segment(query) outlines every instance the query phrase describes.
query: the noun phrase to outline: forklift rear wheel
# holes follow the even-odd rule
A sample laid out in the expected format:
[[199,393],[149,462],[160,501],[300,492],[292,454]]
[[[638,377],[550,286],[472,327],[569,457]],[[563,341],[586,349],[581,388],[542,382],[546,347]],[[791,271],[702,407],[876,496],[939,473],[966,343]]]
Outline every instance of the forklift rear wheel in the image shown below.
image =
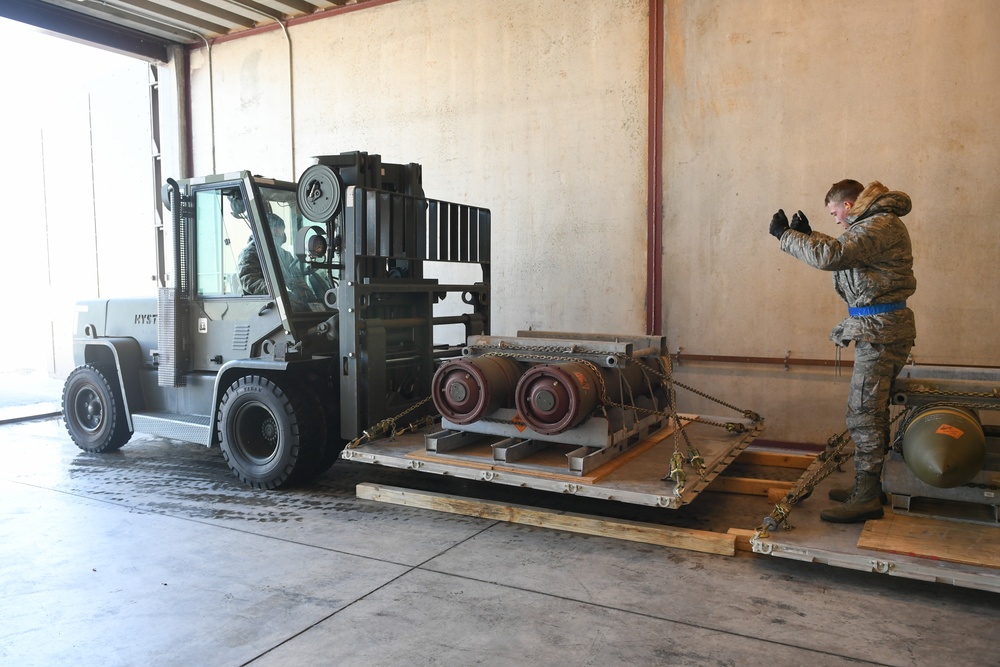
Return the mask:
[[272,489],[299,481],[312,470],[316,454],[307,419],[308,412],[302,399],[296,394],[279,386],[267,377],[251,375],[241,377],[228,388],[221,401],[217,417],[217,426],[222,452],[233,473],[242,481],[253,488]]
[[68,376],[63,388],[62,409],[67,430],[76,444],[84,451],[98,453],[110,452],[121,448],[131,437],[125,414],[124,402],[117,386],[108,380],[109,372],[88,364],[76,368]]

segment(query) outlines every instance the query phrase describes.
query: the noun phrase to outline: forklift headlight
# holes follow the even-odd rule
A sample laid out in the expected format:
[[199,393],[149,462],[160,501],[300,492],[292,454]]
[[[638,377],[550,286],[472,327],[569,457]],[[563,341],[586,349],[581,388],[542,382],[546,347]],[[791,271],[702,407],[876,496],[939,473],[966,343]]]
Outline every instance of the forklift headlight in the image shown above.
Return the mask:
[[313,261],[321,259],[325,259],[328,248],[328,244],[322,227],[318,226],[307,226],[298,230],[293,244],[295,256],[302,261]]
[[307,241],[307,254],[312,258],[325,258],[327,250],[327,243],[325,237],[317,234],[309,237]]

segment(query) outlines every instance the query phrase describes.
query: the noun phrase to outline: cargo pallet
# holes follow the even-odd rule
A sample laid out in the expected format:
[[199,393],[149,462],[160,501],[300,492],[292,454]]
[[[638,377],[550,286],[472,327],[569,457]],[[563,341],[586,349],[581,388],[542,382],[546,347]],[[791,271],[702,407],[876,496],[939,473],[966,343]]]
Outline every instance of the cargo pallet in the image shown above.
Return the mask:
[[[884,519],[858,524],[831,524],[820,521],[819,511],[835,504],[826,497],[830,488],[847,483],[848,472],[832,475],[818,484],[811,496],[794,507],[785,524],[769,534],[757,534],[756,526],[734,527],[726,534],[565,513],[403,489],[359,484],[358,495],[363,498],[470,515],[724,555],[748,550],[759,556],[783,558],[1000,593],[1000,526],[964,521],[953,507],[950,516],[923,516],[894,512],[890,501]],[[791,481],[736,477],[719,475],[733,463],[805,468],[800,478],[807,478],[813,471],[812,457],[746,450],[762,432],[753,428],[742,434],[726,433],[717,428],[697,422],[685,422],[683,428],[706,462],[705,475],[690,475],[680,494],[671,480],[665,478],[675,446],[672,429],[662,429],[588,474],[566,474],[566,450],[554,445],[512,464],[496,459],[488,440],[478,441],[443,452],[432,452],[427,443],[440,436],[440,427],[432,427],[368,443],[344,451],[341,457],[350,461],[511,486],[675,510],[690,503],[705,490],[763,495],[776,502],[795,484]]]

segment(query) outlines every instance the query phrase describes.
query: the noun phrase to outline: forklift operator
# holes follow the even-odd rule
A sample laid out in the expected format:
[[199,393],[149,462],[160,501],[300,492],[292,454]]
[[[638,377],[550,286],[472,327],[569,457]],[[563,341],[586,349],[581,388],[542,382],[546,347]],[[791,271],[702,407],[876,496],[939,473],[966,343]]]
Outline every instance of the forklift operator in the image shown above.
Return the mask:
[[[268,290],[255,240],[251,237],[248,244],[239,255],[237,262],[239,280],[246,295],[268,295]],[[279,260],[288,288],[293,289],[297,287],[306,290],[305,281],[294,256],[282,246],[286,242],[285,223],[281,217],[273,213],[268,213],[267,217],[270,231],[274,240]]]

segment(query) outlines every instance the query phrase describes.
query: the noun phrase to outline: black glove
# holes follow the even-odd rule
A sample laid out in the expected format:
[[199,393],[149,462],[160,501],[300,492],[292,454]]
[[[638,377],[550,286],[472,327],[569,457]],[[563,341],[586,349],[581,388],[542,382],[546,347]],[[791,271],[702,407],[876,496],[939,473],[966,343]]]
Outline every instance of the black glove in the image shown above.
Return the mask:
[[785,231],[789,230],[789,225],[787,217],[783,210],[779,209],[772,217],[769,228],[769,233],[776,238],[780,240]]
[[812,231],[808,220],[804,213],[800,210],[793,215],[791,222],[791,228],[806,235],[810,235]]

